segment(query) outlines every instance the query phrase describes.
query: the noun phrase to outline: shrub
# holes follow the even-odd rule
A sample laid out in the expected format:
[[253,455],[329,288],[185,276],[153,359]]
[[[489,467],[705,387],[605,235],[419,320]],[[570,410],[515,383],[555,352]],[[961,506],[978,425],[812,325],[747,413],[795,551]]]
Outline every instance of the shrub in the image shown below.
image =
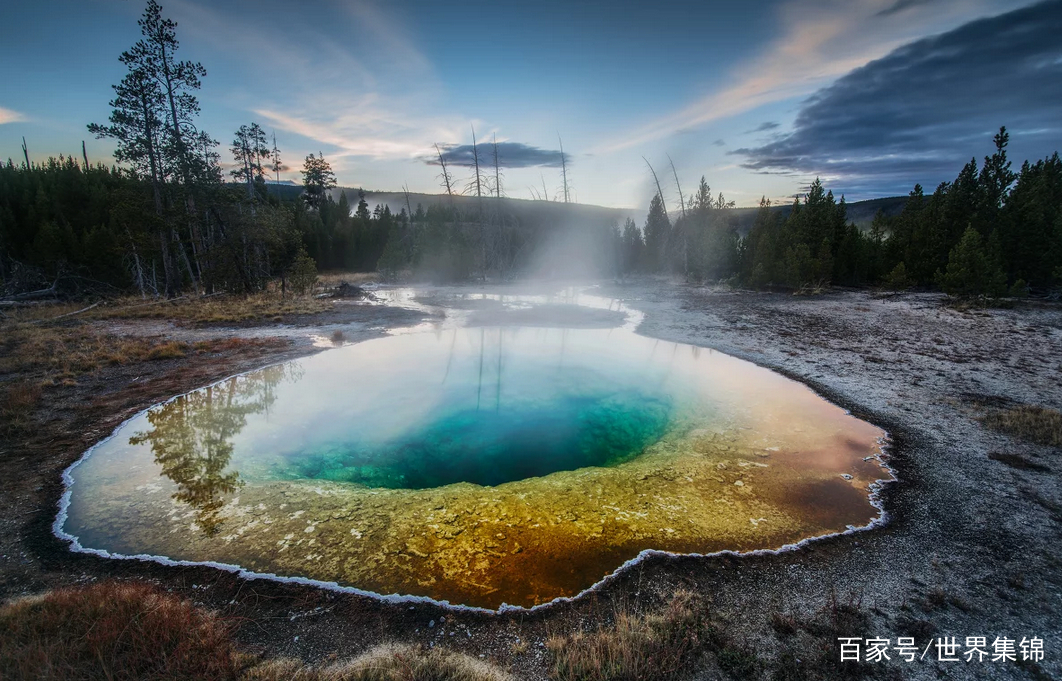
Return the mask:
[[890,290],[901,291],[910,287],[912,282],[907,272],[906,266],[904,262],[900,262],[886,277],[884,281],[885,287]]

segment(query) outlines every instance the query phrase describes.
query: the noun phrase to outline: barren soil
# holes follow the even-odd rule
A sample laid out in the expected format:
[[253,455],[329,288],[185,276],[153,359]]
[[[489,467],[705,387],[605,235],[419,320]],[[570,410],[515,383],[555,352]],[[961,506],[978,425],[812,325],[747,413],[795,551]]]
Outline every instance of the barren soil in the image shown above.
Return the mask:
[[[1062,678],[1062,492],[1062,453],[986,430],[977,419],[990,409],[1021,402],[1062,410],[1062,308],[1029,302],[1010,309],[956,311],[932,293],[879,297],[869,292],[842,291],[811,297],[712,290],[652,281],[600,287],[598,295],[612,296],[645,313],[639,334],[712,348],[782,372],[891,433],[891,463],[900,478],[883,495],[890,522],[875,530],[820,540],[795,551],[775,555],[707,558],[661,557],[647,559],[587,597],[528,613],[487,614],[455,611],[424,604],[396,604],[299,585],[244,579],[207,567],[169,568],[147,562],[110,560],[70,552],[51,532],[64,468],[126,418],[158,401],[238,372],[316,351],[338,329],[350,343],[453,313],[446,296],[482,288],[434,289],[408,308],[342,303],[321,316],[236,328],[185,328],[154,320],[95,322],[119,334],[161,335],[181,340],[227,337],[250,338],[258,341],[229,351],[110,368],[49,389],[30,435],[0,443],[0,599],[103,578],[145,578],[240,619],[240,642],[255,650],[314,661],[350,657],[383,640],[440,645],[488,659],[526,679],[545,677],[545,637],[599,619],[614,603],[659,604],[678,587],[704,594],[732,632],[762,659],[765,671],[784,644],[770,622],[771,612],[805,617],[840,599],[867,612],[869,637],[928,636],[1043,637],[1046,654],[1043,664],[934,662],[935,650],[913,663],[893,663],[891,673],[906,678]],[[1021,455],[1048,470],[1016,469],[987,456],[990,452]],[[726,678],[710,658],[696,676]],[[512,286],[485,290],[512,294]],[[604,323],[600,311],[587,324]]]

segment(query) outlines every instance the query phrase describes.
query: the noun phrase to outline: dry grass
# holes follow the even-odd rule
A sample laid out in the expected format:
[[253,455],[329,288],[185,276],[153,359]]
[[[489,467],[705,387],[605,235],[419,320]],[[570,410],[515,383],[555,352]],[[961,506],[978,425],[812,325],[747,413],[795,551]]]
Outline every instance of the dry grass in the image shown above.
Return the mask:
[[223,620],[177,597],[145,584],[108,582],[81,589],[61,589],[42,596],[15,601],[0,608],[0,677],[15,679],[164,679],[187,678],[236,679],[238,667],[229,635],[229,627]]
[[40,325],[25,323],[0,325],[0,435],[13,436],[30,432],[34,414],[46,402],[42,393],[50,394],[54,387],[76,385],[79,379],[109,367],[184,358],[193,355],[228,352],[253,353],[275,348],[288,341],[272,338],[253,339],[231,338],[188,343],[157,337],[123,337],[103,332],[88,325],[77,323],[73,326]]
[[546,644],[551,658],[550,677],[562,681],[590,681],[654,679],[674,679],[688,675],[690,665],[700,657],[709,645],[712,633],[701,607],[692,594],[680,591],[661,612],[638,615],[623,611],[615,613],[612,625],[601,624],[592,632],[579,631],[568,635],[551,637]]
[[4,326],[1,342],[0,374],[21,373],[43,374],[43,380],[73,378],[80,374],[96,370],[104,366],[183,356],[189,347],[185,344],[149,338],[121,338],[82,327],[61,327],[26,325]]
[[238,651],[232,641],[233,625],[228,620],[154,586],[142,583],[104,582],[84,588],[65,588],[44,595],[12,601],[0,608],[0,679],[71,679],[119,681],[127,679],[193,679],[265,681],[511,681],[507,673],[483,661],[455,652],[410,646],[383,645],[349,661],[325,665],[307,665],[298,660],[284,659],[266,660]]
[[982,418],[982,423],[993,429],[1021,439],[1049,446],[1062,447],[1062,412],[1042,407],[1030,405],[1021,405],[1016,407],[992,412]]
[[249,296],[224,295],[208,297],[145,302],[138,298],[127,298],[111,301],[83,315],[84,319],[168,319],[191,325],[241,323],[267,319],[279,321],[288,315],[315,314],[331,309],[330,301],[306,297],[281,296],[278,292],[271,291]]
[[181,358],[188,355],[237,349],[250,349],[255,346],[276,342],[268,339],[225,339],[188,343],[168,340],[160,337],[124,337],[112,335],[87,326],[59,327],[43,325],[16,324],[0,326],[0,378],[18,375],[46,386],[109,366],[133,364],[141,362]]
[[28,429],[31,418],[40,400],[42,390],[40,385],[29,381],[18,381],[0,390],[0,433],[11,434],[23,432]]
[[335,272],[327,272],[318,275],[318,288],[331,288],[345,282],[351,285],[359,286],[369,283],[380,281],[380,274],[372,272],[346,272],[339,271]]
[[284,659],[268,661],[251,667],[241,675],[241,681],[509,681],[512,677],[497,667],[468,656],[435,648],[429,650],[419,647],[400,645],[381,645],[350,661],[323,666],[307,666],[297,660]]

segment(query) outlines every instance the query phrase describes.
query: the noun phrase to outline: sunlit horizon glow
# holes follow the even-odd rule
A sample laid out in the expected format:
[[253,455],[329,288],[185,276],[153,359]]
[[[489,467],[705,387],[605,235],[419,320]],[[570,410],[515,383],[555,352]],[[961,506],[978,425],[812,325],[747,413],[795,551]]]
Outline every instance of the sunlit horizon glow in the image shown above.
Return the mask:
[[[990,152],[992,132],[1003,124],[1011,130],[1011,158],[1018,164],[1062,149],[1062,47],[1049,40],[1062,3],[1019,0],[774,0],[707,7],[704,3],[670,2],[647,10],[643,5],[590,2],[576,7],[550,0],[532,10],[471,1],[456,8],[418,1],[392,3],[328,0],[308,9],[277,2],[211,4],[201,0],[164,0],[163,13],[178,22],[179,58],[202,62],[209,72],[198,95],[203,112],[197,124],[219,140],[223,163],[235,128],[255,120],[276,136],[286,168],[280,179],[298,182],[303,157],[320,151],[332,164],[341,185],[383,191],[441,192],[437,166],[428,163],[436,145],[470,145],[473,127],[488,159],[491,138],[506,143],[510,159],[503,159],[506,193],[514,198],[561,194],[560,172],[540,161],[563,142],[577,201],[621,208],[644,208],[656,190],[642,157],[669,179],[663,188],[668,205],[678,204],[668,156],[688,194],[701,177],[740,206],[756,205],[762,196],[786,203],[817,175],[850,201],[905,193],[917,182],[929,187],[953,178],[965,161]],[[6,2],[0,15],[11,36],[0,48],[12,75],[0,84],[0,159],[21,160],[23,136],[34,162],[62,154],[79,158],[83,139],[91,161],[112,162],[113,142],[93,139],[84,126],[107,119],[113,84],[123,75],[117,56],[137,40],[142,3],[63,2],[46,7]],[[879,61],[892,71],[945,84],[936,91],[919,90],[918,100],[903,101],[901,84],[885,92],[867,86]],[[968,85],[976,92],[1006,92],[975,112],[954,106],[952,89]],[[846,97],[884,115],[831,120]],[[935,40],[965,57],[964,73],[934,54]],[[1019,45],[1006,42],[1008,30],[1033,27],[1044,37]],[[909,146],[878,148],[877,140],[904,132]],[[457,186],[466,185],[459,166]]]

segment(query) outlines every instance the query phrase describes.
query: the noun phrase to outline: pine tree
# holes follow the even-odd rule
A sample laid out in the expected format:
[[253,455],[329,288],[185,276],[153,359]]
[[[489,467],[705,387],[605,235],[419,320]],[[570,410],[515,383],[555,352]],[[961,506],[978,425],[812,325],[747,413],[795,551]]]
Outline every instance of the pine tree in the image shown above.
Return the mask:
[[643,229],[645,245],[647,266],[652,271],[658,271],[667,268],[668,264],[667,256],[670,239],[671,226],[668,220],[660,195],[656,194],[651,201],[645,225]]
[[303,198],[309,208],[320,209],[322,203],[327,200],[329,191],[337,186],[336,178],[329,163],[325,160],[322,153],[316,156],[312,153],[305,158],[304,167],[302,171],[304,191]]
[[642,268],[644,244],[641,232],[636,225],[633,219],[627,217],[621,236],[622,242],[622,259],[621,266],[623,274],[628,274]]
[[229,172],[235,180],[245,183],[249,199],[254,199],[258,193],[264,196],[265,184],[265,167],[262,162],[270,158],[271,151],[264,130],[256,122],[249,125],[241,125],[237,131],[230,149],[235,162],[235,168]]

